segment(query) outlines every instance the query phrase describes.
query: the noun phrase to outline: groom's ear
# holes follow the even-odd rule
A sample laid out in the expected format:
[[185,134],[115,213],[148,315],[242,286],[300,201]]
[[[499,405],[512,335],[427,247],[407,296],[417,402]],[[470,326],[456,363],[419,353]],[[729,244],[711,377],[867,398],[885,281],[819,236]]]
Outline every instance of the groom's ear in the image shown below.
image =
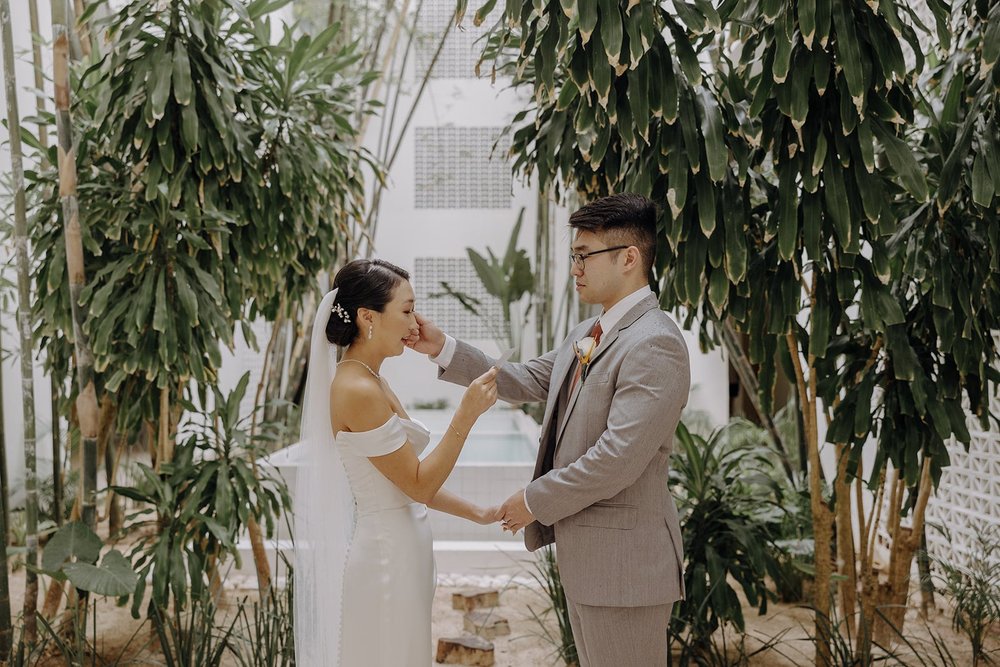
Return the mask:
[[624,258],[623,267],[627,271],[631,271],[636,269],[637,266],[641,271],[642,257],[640,250],[635,246],[628,246],[623,253]]

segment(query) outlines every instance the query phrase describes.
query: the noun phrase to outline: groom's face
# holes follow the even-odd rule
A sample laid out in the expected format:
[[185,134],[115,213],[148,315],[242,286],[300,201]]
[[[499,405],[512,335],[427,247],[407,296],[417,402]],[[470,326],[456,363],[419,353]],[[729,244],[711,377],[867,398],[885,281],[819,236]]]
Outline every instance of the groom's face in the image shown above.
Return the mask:
[[[585,259],[582,267],[571,262],[571,274],[574,278],[576,288],[580,301],[590,304],[604,304],[613,298],[621,290],[622,273],[618,256],[621,251],[612,251],[593,255]],[[576,234],[571,250],[573,254],[586,254],[612,247],[596,233],[582,230]]]

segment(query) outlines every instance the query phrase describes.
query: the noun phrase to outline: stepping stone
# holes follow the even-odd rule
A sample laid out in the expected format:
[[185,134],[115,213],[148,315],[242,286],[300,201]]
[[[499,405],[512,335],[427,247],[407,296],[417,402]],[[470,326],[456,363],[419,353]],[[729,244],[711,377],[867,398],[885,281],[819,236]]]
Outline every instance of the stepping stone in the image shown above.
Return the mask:
[[469,589],[453,593],[452,600],[452,609],[468,612],[478,609],[489,607],[495,607],[499,606],[499,591],[492,589]]
[[464,627],[467,632],[472,633],[489,640],[494,639],[499,636],[506,636],[510,634],[510,627],[507,619],[499,615],[493,610],[476,610],[465,613],[464,617]]
[[457,638],[442,638],[438,640],[436,658],[436,663],[468,665],[484,667],[492,667],[494,663],[494,648],[492,642],[473,635],[467,635]]

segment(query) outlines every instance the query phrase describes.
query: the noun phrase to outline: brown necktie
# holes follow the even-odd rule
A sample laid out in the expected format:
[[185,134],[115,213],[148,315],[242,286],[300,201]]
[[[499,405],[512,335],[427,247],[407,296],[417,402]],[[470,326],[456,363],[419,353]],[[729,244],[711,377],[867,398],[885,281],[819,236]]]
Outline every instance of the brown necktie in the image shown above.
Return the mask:
[[[590,336],[594,338],[594,345],[591,354],[591,358],[599,345],[603,331],[599,319],[598,319],[591,331]],[[581,376],[582,366],[578,359],[575,372],[570,388],[569,396],[572,396],[575,387]]]

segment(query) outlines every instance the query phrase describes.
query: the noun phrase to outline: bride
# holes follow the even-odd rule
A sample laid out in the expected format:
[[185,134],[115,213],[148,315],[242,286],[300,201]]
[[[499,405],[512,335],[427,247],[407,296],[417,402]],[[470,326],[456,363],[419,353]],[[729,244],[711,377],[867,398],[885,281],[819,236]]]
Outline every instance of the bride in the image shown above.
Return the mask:
[[[492,368],[469,386],[442,439],[422,461],[418,457],[429,443],[429,430],[409,416],[379,371],[383,361],[417,342],[419,333],[414,311],[414,295],[407,272],[383,260],[351,261],[336,274],[334,288],[321,302],[313,329],[309,370],[303,404],[301,437],[303,458],[298,469],[294,502],[295,542],[293,608],[296,663],[299,667],[388,667],[427,666],[431,664],[431,612],[434,584],[432,545],[426,506],[484,524],[494,522],[495,508],[480,508],[442,489],[476,420],[497,400],[496,369]],[[341,362],[336,364],[335,346],[345,347]]]

